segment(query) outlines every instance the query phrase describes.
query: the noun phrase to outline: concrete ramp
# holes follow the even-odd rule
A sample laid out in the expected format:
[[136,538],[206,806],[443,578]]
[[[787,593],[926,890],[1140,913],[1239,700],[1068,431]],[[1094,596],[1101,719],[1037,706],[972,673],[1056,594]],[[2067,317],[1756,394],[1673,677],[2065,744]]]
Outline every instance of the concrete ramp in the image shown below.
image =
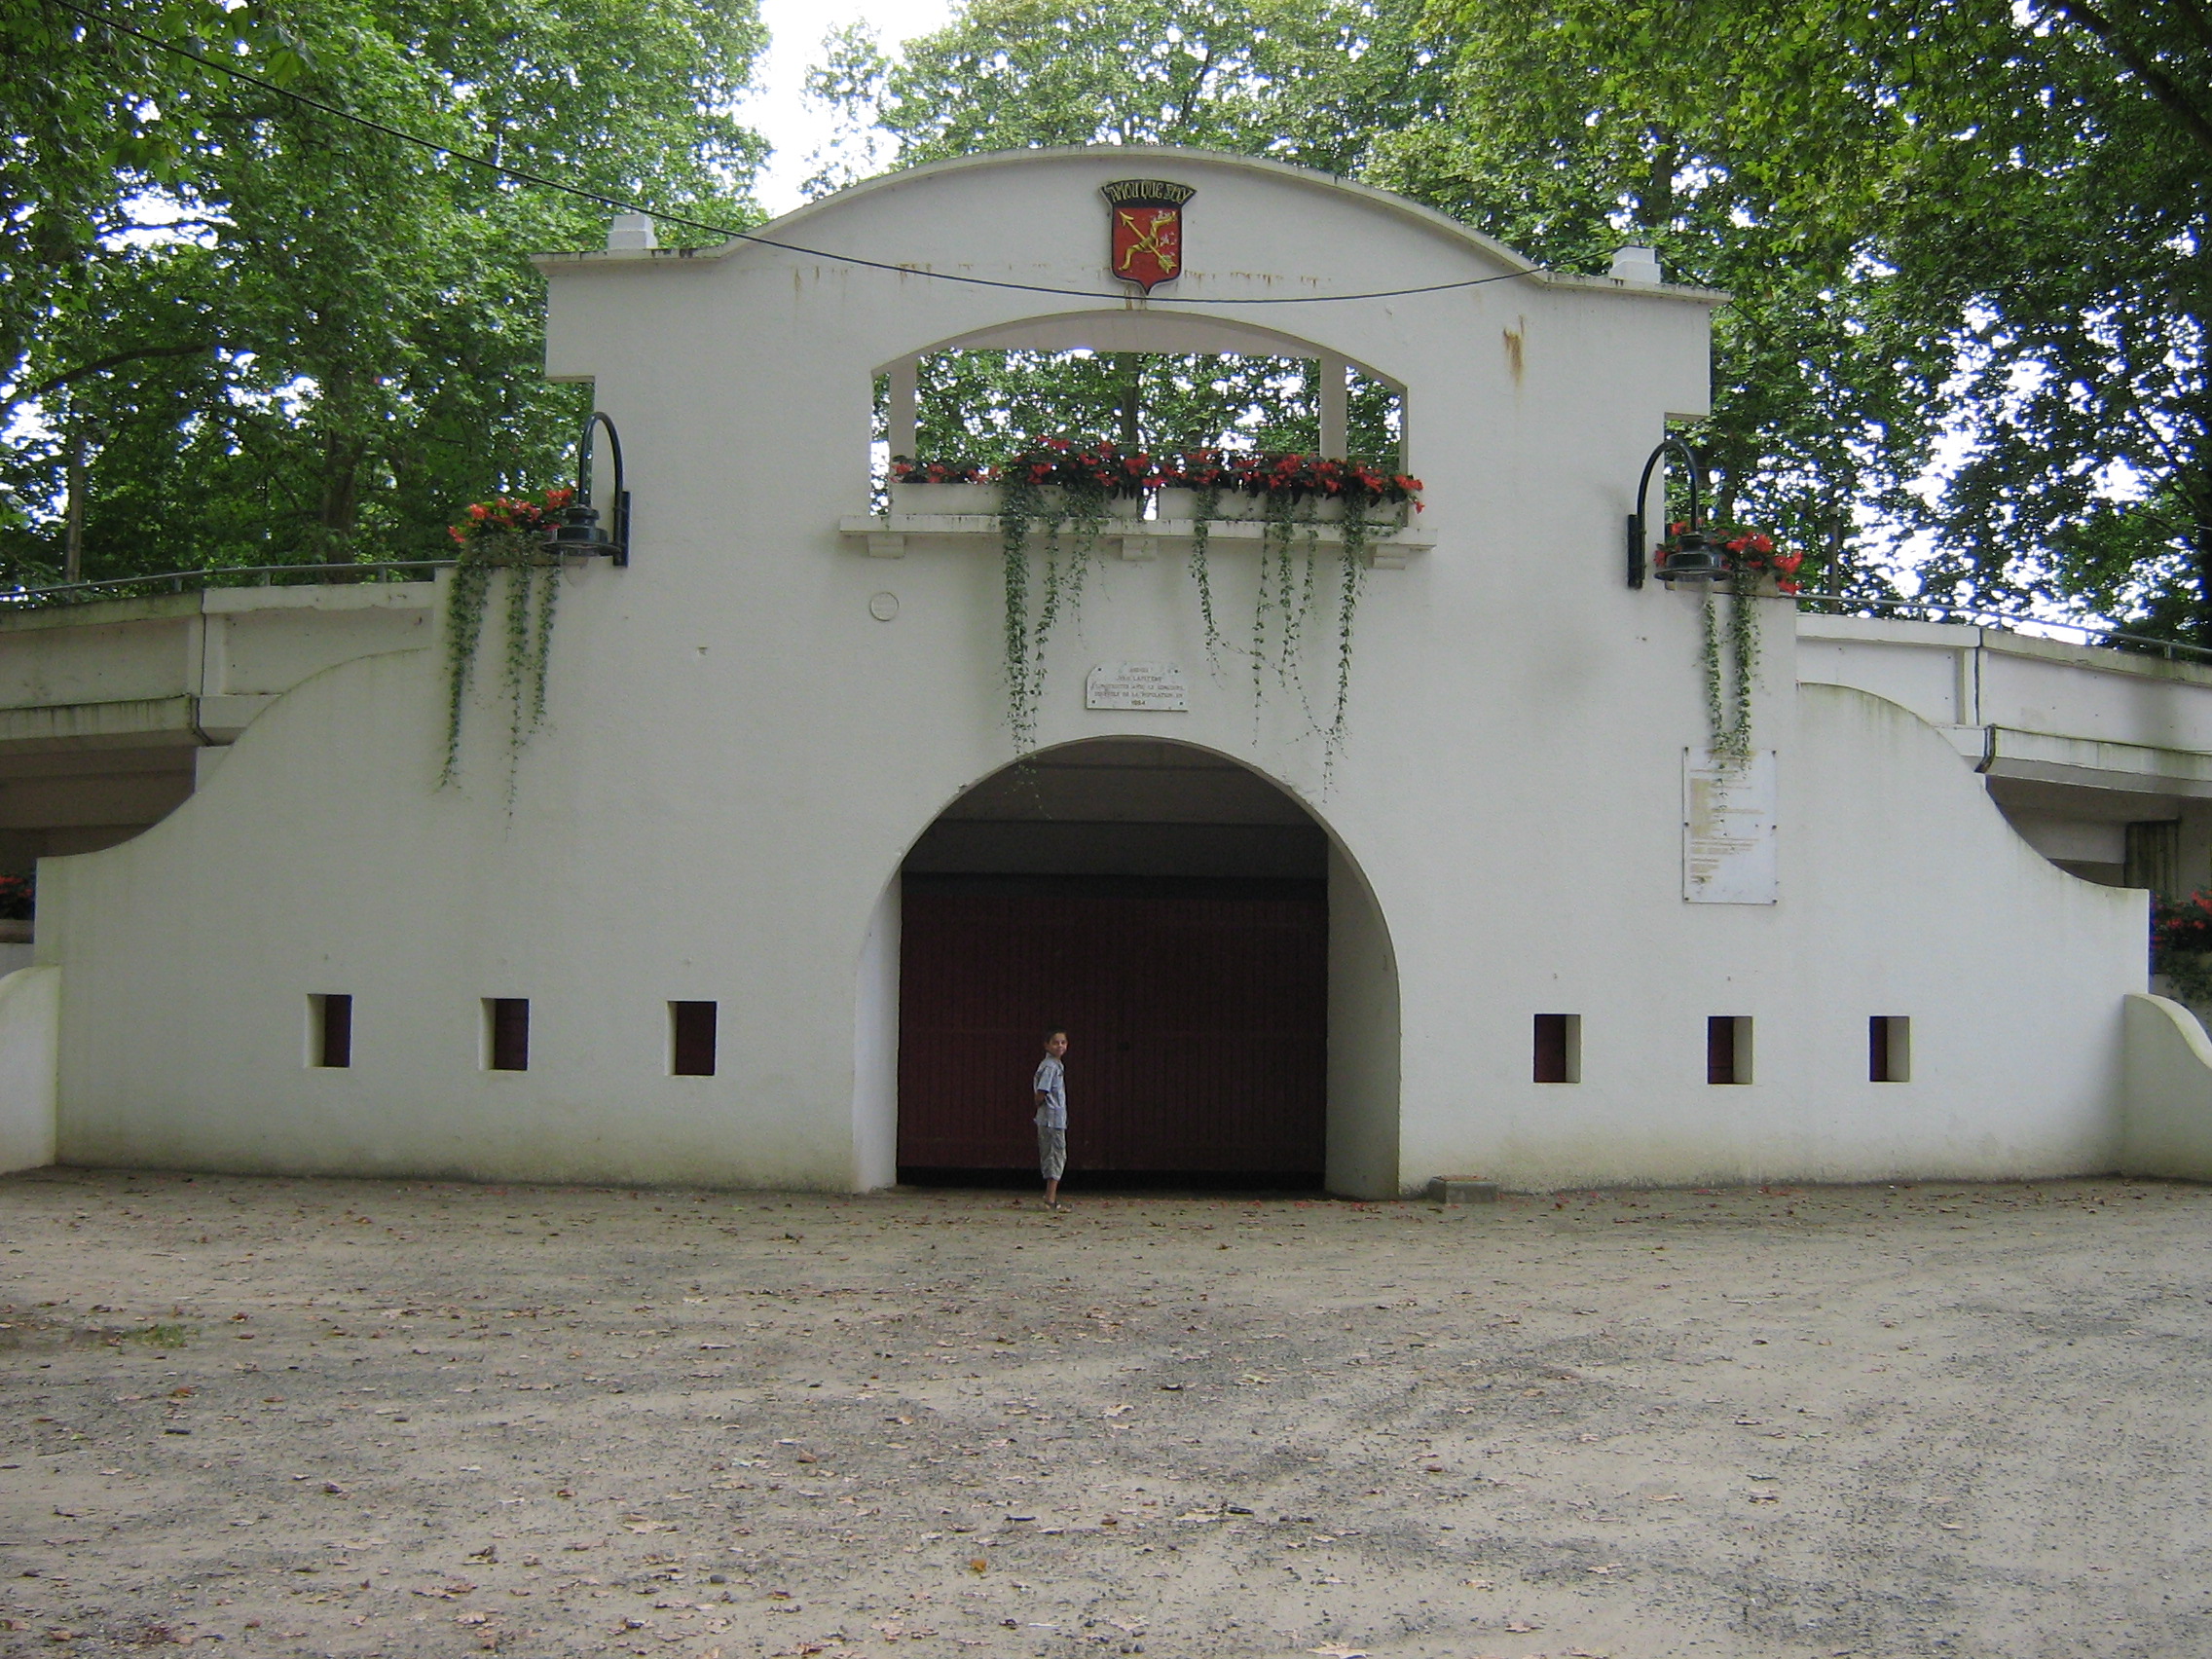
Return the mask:
[[2124,1111],[2121,1153],[2123,1173],[2212,1181],[2212,1041],[2195,1015],[2180,1003],[2158,996],[2128,994],[2124,1012]]
[[56,1156],[56,1082],[60,968],[35,965],[0,977],[0,1173],[53,1164]]

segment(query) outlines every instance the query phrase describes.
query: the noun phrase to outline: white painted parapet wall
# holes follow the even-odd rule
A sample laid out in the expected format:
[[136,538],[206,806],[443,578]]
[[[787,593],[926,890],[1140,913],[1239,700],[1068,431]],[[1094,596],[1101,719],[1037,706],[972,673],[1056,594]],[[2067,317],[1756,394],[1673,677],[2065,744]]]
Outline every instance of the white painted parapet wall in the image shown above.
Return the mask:
[[2212,1181],[2212,1045],[2201,1023],[2187,1008],[2167,998],[2131,993],[2125,1000],[2126,1087],[2120,1166],[2123,1173]]
[[0,1172],[41,1167],[55,1161],[57,1143],[56,1077],[61,971],[53,967],[29,967],[0,977]]
[[1799,682],[1849,685],[1904,706],[1942,733],[1985,776],[2179,795],[2212,796],[2212,665],[2032,637],[1974,625],[1802,614],[1795,619]]
[[[1710,294],[1546,273],[1410,202],[1252,159],[1119,148],[968,158],[839,192],[776,227],[775,242],[548,259],[550,373],[585,381],[621,429],[638,526],[628,567],[583,564],[564,577],[545,723],[509,776],[495,659],[479,673],[458,787],[438,788],[448,683],[438,651],[396,645],[304,678],[257,716],[206,786],[145,834],[41,866],[38,960],[62,967],[58,1156],[82,1163],[853,1190],[894,1180],[902,868],[947,809],[1008,764],[1001,557],[986,539],[914,535],[892,561],[843,526],[868,514],[872,382],[884,366],[953,342],[1170,349],[1225,333],[1361,364],[1406,390],[1410,469],[1426,478],[1425,549],[1364,587],[1347,744],[1332,768],[1308,709],[1231,669],[1214,674],[1182,554],[1099,561],[1036,711],[1040,749],[1105,740],[1185,746],[1267,781],[1330,841],[1329,1185],[1365,1198],[1420,1190],[1437,1174],[1485,1174],[1508,1185],[2059,1175],[2116,1168],[2122,1135],[2122,997],[2145,986],[2145,897],[2068,876],[2017,835],[1941,727],[1903,695],[1801,681],[1792,608],[1764,599],[1755,734],[1777,776],[1774,892],[1739,903],[1691,902],[1688,780],[1708,740],[1699,596],[1624,585],[1620,530],[1639,467],[1673,418],[1708,408]],[[1105,293],[1102,183],[1164,169],[1198,190],[1182,290],[1138,304]],[[1188,664],[1188,709],[1093,708],[1081,691],[1099,663]],[[668,1041],[674,1000],[717,1003],[721,1061],[714,1077],[676,1074]],[[529,1070],[487,1065],[488,1000],[531,1002]],[[1531,1021],[1577,1018],[1579,1081],[1534,1081]],[[1259,548],[1221,543],[1213,562],[1216,603],[1253,613]],[[314,998],[352,997],[350,1064],[313,1062]],[[1869,1019],[1909,1019],[1910,1079],[1870,1077]],[[1742,1076],[1709,1082],[1709,1020],[1756,1021]],[[1309,630],[1296,675],[1332,684],[1329,641]]]

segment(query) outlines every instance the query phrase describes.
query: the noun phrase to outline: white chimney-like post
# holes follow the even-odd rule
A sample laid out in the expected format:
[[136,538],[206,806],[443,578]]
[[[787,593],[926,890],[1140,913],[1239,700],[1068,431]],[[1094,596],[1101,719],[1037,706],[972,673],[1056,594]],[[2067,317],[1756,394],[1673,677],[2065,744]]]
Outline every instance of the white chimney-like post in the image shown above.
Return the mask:
[[1655,285],[1664,282],[1661,267],[1655,250],[1647,246],[1628,245],[1615,250],[1608,275],[1615,280]]
[[1341,356],[1323,353],[1319,360],[1319,445],[1323,457],[1341,459],[1348,455],[1348,362]]
[[623,213],[615,216],[611,222],[607,239],[608,251],[644,250],[653,249],[659,246],[652,217],[645,213]]

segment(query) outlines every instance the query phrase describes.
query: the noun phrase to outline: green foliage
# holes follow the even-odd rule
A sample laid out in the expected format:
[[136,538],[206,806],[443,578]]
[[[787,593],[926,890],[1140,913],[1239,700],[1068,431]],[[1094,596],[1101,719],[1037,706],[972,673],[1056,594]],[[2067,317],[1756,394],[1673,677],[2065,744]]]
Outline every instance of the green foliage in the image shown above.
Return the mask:
[[170,1349],[183,1347],[197,1333],[197,1327],[178,1322],[157,1322],[141,1327],[136,1327],[120,1333],[118,1340],[141,1343],[148,1346]]
[[[1123,452],[1109,440],[1085,443],[1057,438],[1024,448],[987,471],[972,461],[901,458],[893,465],[898,485],[926,494],[931,488],[987,482],[998,490],[1002,546],[1002,674],[1008,697],[1008,721],[1018,756],[1032,750],[1051,640],[1063,611],[1077,615],[1095,544],[1118,498],[1137,507],[1144,496],[1163,487],[1190,491],[1193,519],[1188,570],[1197,592],[1209,665],[1219,675],[1224,651],[1240,649],[1249,666],[1256,722],[1272,680],[1296,698],[1327,752],[1325,775],[1332,775],[1347,732],[1353,628],[1377,506],[1393,516],[1409,511],[1420,489],[1418,479],[1386,476],[1332,459],[1237,454],[1209,449],[1163,459]],[[1256,565],[1250,646],[1232,647],[1219,631],[1208,558],[1212,531],[1224,495],[1239,482],[1239,501],[1257,497],[1263,529]],[[1308,620],[1314,614],[1321,559],[1319,529],[1324,499],[1341,515],[1343,575],[1337,591],[1335,695],[1328,723],[1316,721],[1302,680]],[[458,670],[454,687],[456,731],[466,682]],[[1064,527],[1074,531],[1064,559],[1060,536]]]
[[[1027,446],[1005,460],[1000,482],[1004,602],[1004,662],[1010,725],[1018,756],[1035,747],[1035,714],[1045,687],[1050,641],[1064,608],[1078,616],[1087,576],[1113,498],[1138,488],[1124,480],[1148,474],[1151,466],[1142,457],[1124,457],[1110,442],[1078,446],[1067,440],[1051,440],[1045,445]],[[1031,547],[1043,549],[1042,595],[1034,621],[1029,611]],[[1063,552],[1059,536],[1063,527],[1073,527],[1072,544]]]
[[1741,760],[1751,756],[1753,704],[1759,650],[1756,600],[1748,585],[1740,581],[1730,587],[1726,631],[1727,660],[1724,668],[1717,598],[1709,586],[1702,601],[1702,661],[1710,748],[1714,755]]
[[[927,354],[918,362],[916,449],[921,458],[1002,464],[1040,432],[1117,431],[1126,398],[1133,389],[1139,420],[1139,447],[1185,451],[1231,446],[1249,451],[1313,453],[1319,448],[1319,363],[1309,359],[1228,354],[1101,353],[956,350]],[[1400,448],[1400,395],[1386,384],[1354,375],[1347,409],[1347,447],[1351,457],[1395,471]]]
[[[542,287],[528,253],[598,242],[606,211],[354,126],[27,0],[4,11],[0,39],[29,54],[0,84],[14,143],[0,149],[0,181],[20,210],[0,216],[9,263],[0,336],[9,410],[38,415],[0,464],[0,562],[18,578],[57,569],[69,451],[86,447],[85,572],[423,556],[434,550],[456,503],[565,472],[587,392],[542,380]],[[558,9],[385,0],[261,0],[238,13],[197,0],[161,0],[128,9],[131,23],[338,107],[584,187],[726,220],[752,213],[743,194],[763,146],[726,114],[762,41],[752,0],[566,0]],[[129,143],[87,148],[86,135],[121,113]],[[50,114],[50,83],[76,100]]]
[[2184,1000],[2194,1004],[2212,1002],[2212,894],[2197,891],[2182,899],[2154,891],[2151,905],[2151,971],[2166,977]]
[[1441,68],[1419,32],[1419,0],[971,0],[942,30],[907,43],[894,63],[866,33],[851,29],[832,37],[827,62],[810,75],[810,91],[845,111],[857,130],[871,124],[894,139],[902,166],[994,149],[1106,142],[1177,144],[1272,157],[1341,174],[1358,170],[1374,138],[1435,107],[1445,89]]
[[[1714,416],[1702,438],[1722,474],[1721,516],[1755,516],[1790,543],[1830,553],[1844,592],[1871,592],[1850,514],[1857,504],[1932,533],[1936,551],[1918,574],[1929,590],[1985,603],[2051,599],[2212,638],[2212,482],[2208,482],[2206,213],[2212,197],[2212,24],[2200,0],[2102,9],[2071,0],[1880,0],[1845,9],[1804,0],[1700,0],[1623,8],[1597,0],[1455,0],[1438,15],[1453,37],[1458,96],[1455,113],[1380,144],[1374,178],[1426,196],[1553,263],[1592,270],[1624,229],[1659,246],[1674,276],[1731,289],[1738,299],[1717,320]],[[1906,487],[1937,459],[1937,434],[1962,455],[1932,498]]]
[[462,541],[447,593],[448,717],[440,787],[458,780],[464,720],[492,582],[503,574],[505,590],[501,691],[509,704],[507,783],[511,798],[521,748],[544,720],[549,658],[562,564],[540,534],[504,530]]
[[[894,63],[865,35],[840,36],[815,87],[902,165],[1003,146],[1110,141],[1189,143],[1301,162],[1406,192],[1562,270],[1602,272],[1623,240],[1657,246],[1672,277],[1734,293],[1716,318],[1714,415],[1692,435],[1715,467],[1717,517],[1755,519],[1788,544],[1826,556],[1825,591],[1844,601],[1892,596],[1882,564],[1909,556],[1933,593],[1991,604],[2052,600],[2212,643],[2212,393],[2205,357],[2212,304],[2212,18],[2202,0],[2099,7],[2078,0],[1876,0],[1841,9],[1818,0],[1437,0],[1428,13],[1384,0],[1296,9],[1225,0],[1172,7],[1160,0],[976,0]],[[1930,533],[1933,555],[1896,537],[1899,529]]]

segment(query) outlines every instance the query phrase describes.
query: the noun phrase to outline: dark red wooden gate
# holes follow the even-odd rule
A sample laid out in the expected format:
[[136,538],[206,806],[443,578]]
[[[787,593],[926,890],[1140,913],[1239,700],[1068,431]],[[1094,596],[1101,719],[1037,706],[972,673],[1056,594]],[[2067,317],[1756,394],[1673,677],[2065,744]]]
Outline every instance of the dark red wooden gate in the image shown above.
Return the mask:
[[1325,1160],[1327,915],[1325,885],[1315,882],[1198,882],[1097,878],[911,877],[905,882],[903,922],[899,1160],[903,1174],[1035,1168],[1030,1082],[1050,1023],[1069,1029],[1070,1172],[1176,1174],[1282,1185],[1318,1185]]

